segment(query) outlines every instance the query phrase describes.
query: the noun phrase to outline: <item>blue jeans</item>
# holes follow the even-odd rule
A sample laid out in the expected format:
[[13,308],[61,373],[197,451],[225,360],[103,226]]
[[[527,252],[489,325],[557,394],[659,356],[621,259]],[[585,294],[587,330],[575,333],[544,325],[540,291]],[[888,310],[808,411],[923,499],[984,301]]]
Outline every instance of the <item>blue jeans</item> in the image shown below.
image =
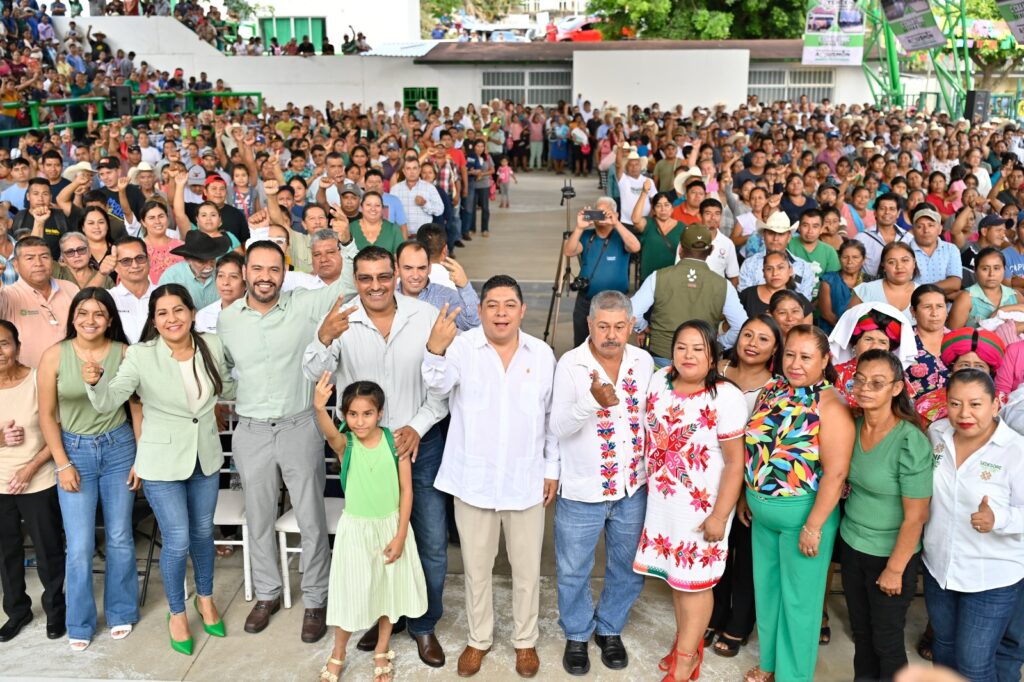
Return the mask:
[[1017,603],[1013,611],[1013,615],[1004,633],[996,653],[997,682],[1018,682],[1021,678],[1021,670],[1024,665],[1024,587],[1019,592]]
[[412,465],[413,505],[410,521],[415,538],[425,579],[428,601],[427,611],[421,617],[407,619],[411,635],[432,634],[443,613],[443,591],[447,568],[448,524],[447,518],[448,508],[447,495],[433,487],[440,466],[444,448],[443,432],[440,425],[435,425],[421,439],[416,460]]
[[460,207],[453,207],[449,218],[446,225],[446,237],[449,254],[453,254],[456,247],[454,243],[460,239],[462,234],[461,223],[461,211]]
[[[644,523],[647,498],[646,488],[641,488],[628,497],[615,501],[588,503],[557,498],[554,530],[558,593],[559,621],[567,640],[587,642],[595,631],[602,636],[621,634],[632,606],[643,588],[644,578],[632,570],[633,561]],[[595,611],[591,589],[591,575],[595,560],[595,550],[602,531],[605,536],[606,559],[603,588]]]
[[475,210],[476,204],[475,181],[470,179],[468,188],[461,202],[460,208],[461,212],[461,233],[464,237],[477,229],[475,223],[476,217]]
[[128,488],[127,481],[136,456],[136,443],[131,425],[126,423],[108,433],[91,436],[62,432],[63,447],[79,475],[81,489],[77,492],[65,492],[58,484],[57,491],[67,542],[66,571],[66,624],[69,638],[90,640],[97,629],[97,611],[93,591],[93,575],[92,570],[95,541],[97,505],[101,503],[105,539],[104,616],[109,626],[136,624],[139,620],[138,583],[132,520],[135,493]]
[[186,558],[191,555],[197,595],[212,596],[215,553],[213,518],[219,489],[219,471],[207,477],[202,472],[197,459],[195,470],[188,479],[177,481],[144,481],[145,494],[155,514],[162,537],[162,547],[160,555],[160,569],[165,592],[171,614],[178,614],[185,611],[185,594]]
[[933,657],[934,664],[949,667],[972,682],[993,682],[996,678],[996,656],[997,648],[1018,603],[1018,597],[1024,581],[1008,586],[975,593],[965,593],[941,588],[928,570],[924,571],[924,588],[927,611],[934,630]]

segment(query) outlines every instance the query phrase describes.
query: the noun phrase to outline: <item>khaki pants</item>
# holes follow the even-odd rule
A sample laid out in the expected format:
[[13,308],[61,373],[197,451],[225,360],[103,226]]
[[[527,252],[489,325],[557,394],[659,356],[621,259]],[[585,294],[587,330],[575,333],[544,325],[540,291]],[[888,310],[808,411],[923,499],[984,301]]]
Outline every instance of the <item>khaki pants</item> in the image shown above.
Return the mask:
[[512,643],[518,649],[535,647],[538,638],[539,578],[545,519],[545,508],[540,504],[522,511],[498,511],[482,509],[466,504],[456,497],[454,501],[455,520],[459,531],[464,569],[467,613],[470,647],[486,650],[492,646],[494,619],[492,585],[492,570],[498,547],[500,531],[504,529],[506,549],[512,567],[513,599],[512,609],[514,624]]

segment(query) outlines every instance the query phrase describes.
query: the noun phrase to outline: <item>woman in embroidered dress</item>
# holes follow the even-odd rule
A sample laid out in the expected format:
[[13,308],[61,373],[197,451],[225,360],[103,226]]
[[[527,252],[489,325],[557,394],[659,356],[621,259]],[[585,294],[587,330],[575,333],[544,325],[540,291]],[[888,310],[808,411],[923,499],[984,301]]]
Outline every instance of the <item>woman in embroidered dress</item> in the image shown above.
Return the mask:
[[702,641],[714,607],[712,589],[725,570],[729,529],[741,487],[743,452],[742,438],[746,423],[743,393],[717,370],[721,355],[712,329],[703,321],[690,321],[681,325],[674,334],[672,365],[659,371],[651,380],[647,411],[648,459],[648,503],[644,525],[634,563],[636,572],[662,578],[672,587],[677,630],[672,651],[661,662],[662,669],[669,671],[664,681],[697,679],[703,654]]
[[760,650],[760,664],[745,675],[746,682],[808,682],[813,679],[820,632],[819,609],[823,601],[827,574],[839,519],[837,504],[848,472],[854,441],[854,423],[845,402],[831,386],[837,375],[831,363],[828,338],[819,328],[799,324],[788,333],[783,356],[783,377],[763,391],[746,430],[746,500],[751,512],[755,602]]

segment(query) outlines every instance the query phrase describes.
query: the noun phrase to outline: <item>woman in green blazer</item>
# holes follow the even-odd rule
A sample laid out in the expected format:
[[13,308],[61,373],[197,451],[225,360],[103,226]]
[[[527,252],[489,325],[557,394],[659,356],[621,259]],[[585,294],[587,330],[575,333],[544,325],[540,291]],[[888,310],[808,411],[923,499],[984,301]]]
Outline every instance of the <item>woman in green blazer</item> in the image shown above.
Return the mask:
[[225,362],[222,344],[216,336],[196,333],[194,323],[196,309],[186,289],[175,283],[157,287],[150,296],[149,315],[139,344],[129,347],[114,377],[103,377],[103,368],[95,362],[83,363],[82,374],[90,401],[102,413],[124,403],[134,392],[141,399],[143,420],[134,468],[156,517],[162,536],[160,567],[169,607],[168,625],[172,649],[191,656],[193,644],[186,615],[184,586],[187,556],[191,553],[197,593],[194,603],[208,634],[224,637],[224,626],[212,598],[215,549],[213,542],[213,518],[219,487],[219,470],[224,461],[214,410],[219,396],[232,399],[235,387]]

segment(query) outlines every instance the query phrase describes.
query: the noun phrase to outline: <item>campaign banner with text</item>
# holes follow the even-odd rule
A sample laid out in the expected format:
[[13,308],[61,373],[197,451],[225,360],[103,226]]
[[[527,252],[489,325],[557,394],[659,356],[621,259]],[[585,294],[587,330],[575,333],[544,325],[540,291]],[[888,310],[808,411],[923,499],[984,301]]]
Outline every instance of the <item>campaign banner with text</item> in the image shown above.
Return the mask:
[[862,65],[863,53],[865,35],[864,14],[857,6],[855,0],[810,0],[805,28],[802,61],[803,65]]
[[881,8],[886,20],[905,51],[910,52],[946,46],[946,37],[938,25],[927,0],[880,0]]
[[997,0],[996,5],[1000,14],[1007,23],[1014,38],[1020,44],[1024,44],[1024,0]]

